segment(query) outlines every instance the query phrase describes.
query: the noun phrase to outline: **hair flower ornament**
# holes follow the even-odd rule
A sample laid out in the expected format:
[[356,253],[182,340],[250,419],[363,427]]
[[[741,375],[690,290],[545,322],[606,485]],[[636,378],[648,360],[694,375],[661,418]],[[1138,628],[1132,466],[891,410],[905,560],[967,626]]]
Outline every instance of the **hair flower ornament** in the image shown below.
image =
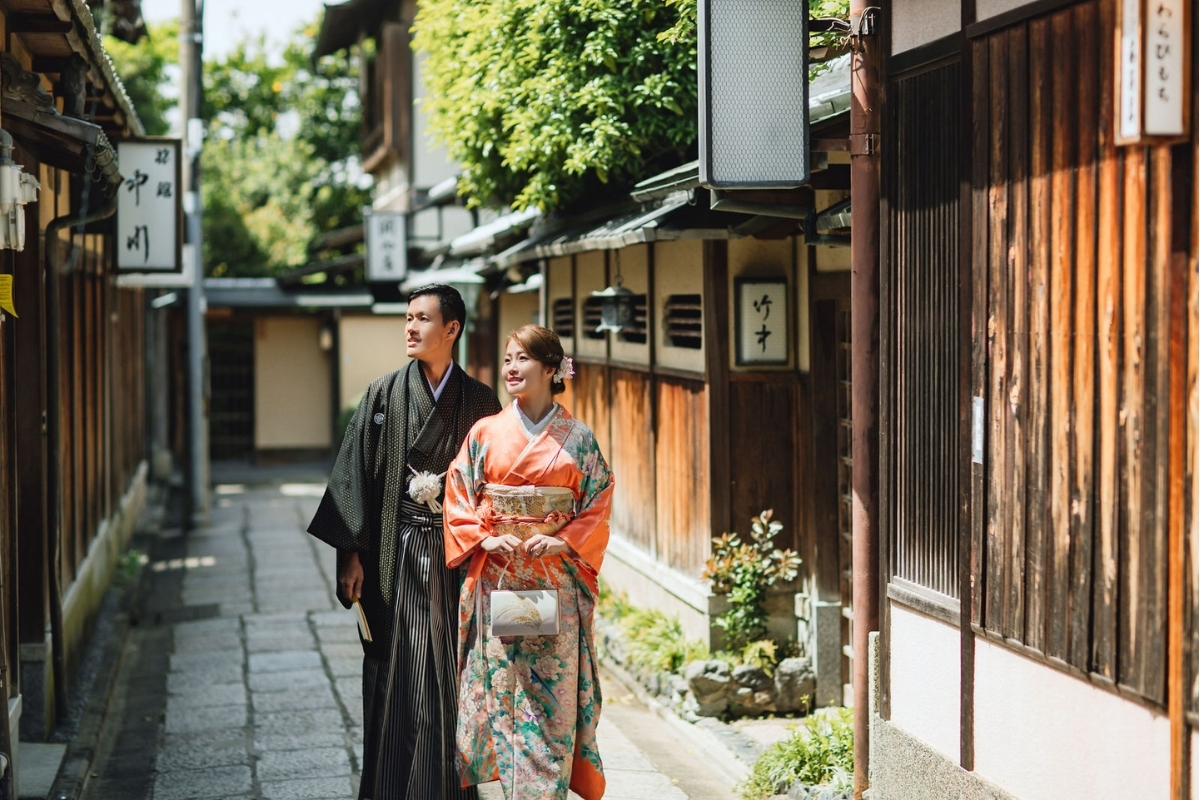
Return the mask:
[[568,379],[574,378],[575,372],[572,357],[564,356],[553,377],[554,382],[561,383]]

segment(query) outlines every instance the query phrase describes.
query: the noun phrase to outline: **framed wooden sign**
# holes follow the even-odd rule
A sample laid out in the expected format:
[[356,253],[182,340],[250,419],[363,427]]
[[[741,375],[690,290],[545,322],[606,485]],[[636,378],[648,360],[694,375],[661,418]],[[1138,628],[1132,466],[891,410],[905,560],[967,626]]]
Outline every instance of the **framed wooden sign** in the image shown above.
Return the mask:
[[1186,139],[1189,134],[1191,98],[1190,75],[1191,34],[1190,5],[1186,0],[1117,0],[1117,29],[1115,39],[1115,140],[1118,145],[1135,145],[1173,142]]
[[181,142],[177,139],[141,139],[118,143],[118,155],[121,172],[124,178],[118,195],[116,249],[119,273],[179,273],[182,267],[182,205],[179,190],[181,183]]
[[735,279],[736,340],[735,344],[736,362],[737,366],[762,365],[785,366],[789,364],[790,358],[788,327],[788,290],[786,280],[782,278],[750,279]]

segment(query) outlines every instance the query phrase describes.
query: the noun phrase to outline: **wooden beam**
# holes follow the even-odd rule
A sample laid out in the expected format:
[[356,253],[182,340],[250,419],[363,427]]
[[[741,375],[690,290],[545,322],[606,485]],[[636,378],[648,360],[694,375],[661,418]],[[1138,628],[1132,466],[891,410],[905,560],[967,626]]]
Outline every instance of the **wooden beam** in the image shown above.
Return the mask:
[[6,23],[6,33],[13,34],[38,33],[43,34],[65,34],[71,32],[74,28],[74,23],[70,20],[61,20],[55,16],[49,15],[28,15],[20,14],[7,17]]

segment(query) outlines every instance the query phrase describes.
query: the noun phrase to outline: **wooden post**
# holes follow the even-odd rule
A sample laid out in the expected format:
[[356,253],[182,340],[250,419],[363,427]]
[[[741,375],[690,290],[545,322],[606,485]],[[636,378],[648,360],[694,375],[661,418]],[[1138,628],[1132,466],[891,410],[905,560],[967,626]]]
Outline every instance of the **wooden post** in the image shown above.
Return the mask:
[[852,215],[851,275],[853,512],[852,527],[853,558],[854,736],[854,798],[860,800],[869,785],[869,736],[870,702],[868,635],[879,628],[878,431],[880,177],[879,143],[881,124],[883,38],[878,34],[882,21],[878,9],[868,12],[868,0],[851,0],[852,45],[850,135]]

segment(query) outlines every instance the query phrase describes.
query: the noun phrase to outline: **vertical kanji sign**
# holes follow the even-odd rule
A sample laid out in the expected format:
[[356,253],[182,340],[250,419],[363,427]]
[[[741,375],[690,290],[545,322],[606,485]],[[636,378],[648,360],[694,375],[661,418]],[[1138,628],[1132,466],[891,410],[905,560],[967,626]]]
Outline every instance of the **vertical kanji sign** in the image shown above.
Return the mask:
[[787,282],[783,279],[737,279],[736,284],[737,344],[736,359],[737,365],[788,365],[790,356],[789,346],[788,299]]
[[119,190],[116,245],[118,270],[125,273],[142,272],[178,272],[181,268],[182,222],[182,206],[179,189],[181,182],[181,141],[174,139],[153,139],[121,142],[118,147],[119,167],[124,179]]
[[1162,143],[1185,139],[1189,131],[1189,113],[1193,98],[1189,93],[1191,51],[1189,10],[1191,4],[1183,0],[1119,0],[1116,64],[1116,143],[1122,145]]
[[401,281],[407,276],[407,223],[404,213],[398,212],[373,210],[368,208],[364,210],[364,219],[366,243],[366,280],[372,282]]

